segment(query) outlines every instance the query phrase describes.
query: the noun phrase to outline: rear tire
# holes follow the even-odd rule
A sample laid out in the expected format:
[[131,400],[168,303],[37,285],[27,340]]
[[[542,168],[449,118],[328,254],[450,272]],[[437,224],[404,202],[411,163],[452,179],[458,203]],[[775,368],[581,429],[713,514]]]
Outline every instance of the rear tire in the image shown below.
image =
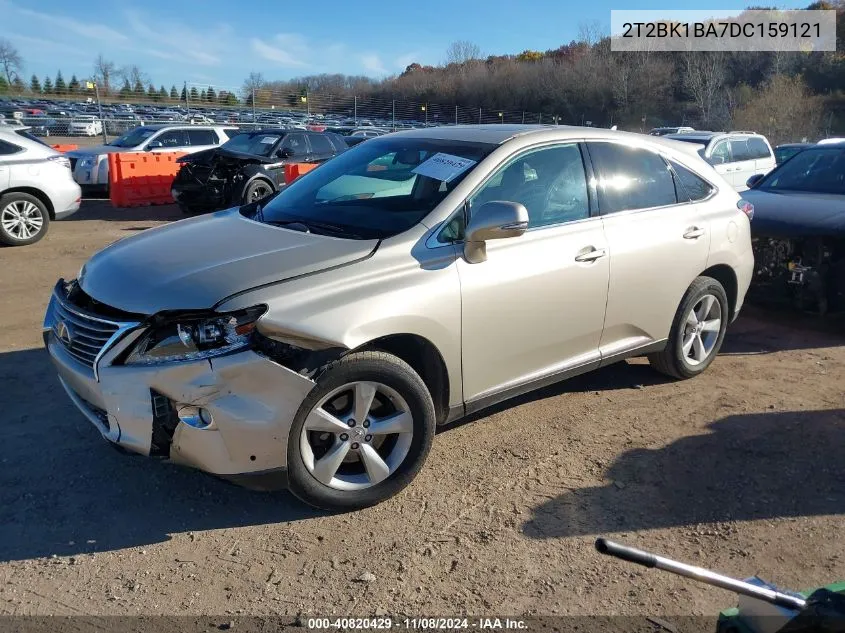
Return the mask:
[[706,370],[718,354],[724,338],[729,318],[729,307],[724,287],[716,280],[709,277],[698,277],[693,282],[685,294],[676,312],[665,349],[660,352],[648,355],[649,362],[654,369],[673,378],[686,379],[694,377]]
[[12,246],[20,246],[32,244],[43,238],[47,233],[50,219],[48,210],[42,201],[29,194],[18,192],[13,192],[0,196],[0,243]]
[[[289,486],[292,493],[306,503],[319,508],[334,511],[349,511],[375,505],[397,494],[413,480],[421,468],[429,452],[435,432],[435,414],[432,398],[420,376],[405,361],[384,352],[365,351],[350,354],[328,365],[298,410],[290,430],[287,453]],[[338,456],[332,467],[325,465],[333,456]]]

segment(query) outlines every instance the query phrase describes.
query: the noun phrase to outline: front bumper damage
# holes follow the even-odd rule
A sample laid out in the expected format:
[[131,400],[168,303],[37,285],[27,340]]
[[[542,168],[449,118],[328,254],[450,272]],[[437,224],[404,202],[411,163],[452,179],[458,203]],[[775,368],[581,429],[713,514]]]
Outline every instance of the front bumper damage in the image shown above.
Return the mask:
[[[85,333],[85,319],[97,319],[105,325],[110,322],[66,303],[60,282],[53,294],[45,318],[43,332],[45,344],[63,387],[79,410],[107,440],[134,453],[160,457],[243,483],[283,481],[290,425],[302,401],[314,385],[313,381],[251,350],[207,359],[155,365],[124,365],[119,361],[146,331],[142,323],[113,321],[114,331],[92,362],[67,342],[68,332]],[[192,424],[188,413],[199,408],[210,414],[211,424],[201,428]]]

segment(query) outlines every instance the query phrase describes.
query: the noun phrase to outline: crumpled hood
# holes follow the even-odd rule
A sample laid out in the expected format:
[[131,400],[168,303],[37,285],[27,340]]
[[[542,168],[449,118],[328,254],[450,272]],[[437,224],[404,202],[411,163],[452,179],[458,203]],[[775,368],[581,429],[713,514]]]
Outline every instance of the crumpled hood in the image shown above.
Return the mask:
[[816,236],[836,236],[845,237],[845,195],[796,192],[782,192],[776,193],[752,188],[739,194],[754,205],[754,215],[751,226],[753,236],[792,238]]
[[128,312],[149,315],[166,310],[190,310],[211,308],[225,298],[242,291],[353,262],[369,256],[377,246],[379,240],[352,240],[300,232],[257,222],[243,217],[236,208],[156,227],[114,243],[93,256],[84,266],[79,282],[83,290],[97,301]]

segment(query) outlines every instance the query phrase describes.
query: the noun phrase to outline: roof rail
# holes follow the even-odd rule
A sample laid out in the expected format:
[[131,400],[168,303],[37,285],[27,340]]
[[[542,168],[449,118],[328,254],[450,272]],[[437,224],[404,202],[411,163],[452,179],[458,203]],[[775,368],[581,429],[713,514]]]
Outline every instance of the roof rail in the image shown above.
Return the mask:
[[726,133],[733,134],[757,134],[757,132],[748,130],[733,130],[731,131]]

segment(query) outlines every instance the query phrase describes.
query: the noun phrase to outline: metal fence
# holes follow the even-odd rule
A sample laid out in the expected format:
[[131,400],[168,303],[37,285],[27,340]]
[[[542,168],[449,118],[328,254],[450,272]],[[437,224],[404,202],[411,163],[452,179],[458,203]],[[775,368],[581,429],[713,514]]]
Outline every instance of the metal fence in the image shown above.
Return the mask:
[[101,96],[99,104],[86,93],[60,95],[24,94],[5,102],[0,101],[0,116],[28,126],[34,134],[41,136],[118,136],[140,125],[166,123],[218,124],[248,129],[263,127],[297,127],[309,124],[348,129],[371,126],[395,130],[413,127],[465,124],[495,124],[514,123],[555,125],[565,122],[558,114],[478,107],[464,104],[445,104],[369,95],[355,95],[300,91],[295,93],[265,88],[247,91],[207,85],[186,83],[175,99],[169,92]]

